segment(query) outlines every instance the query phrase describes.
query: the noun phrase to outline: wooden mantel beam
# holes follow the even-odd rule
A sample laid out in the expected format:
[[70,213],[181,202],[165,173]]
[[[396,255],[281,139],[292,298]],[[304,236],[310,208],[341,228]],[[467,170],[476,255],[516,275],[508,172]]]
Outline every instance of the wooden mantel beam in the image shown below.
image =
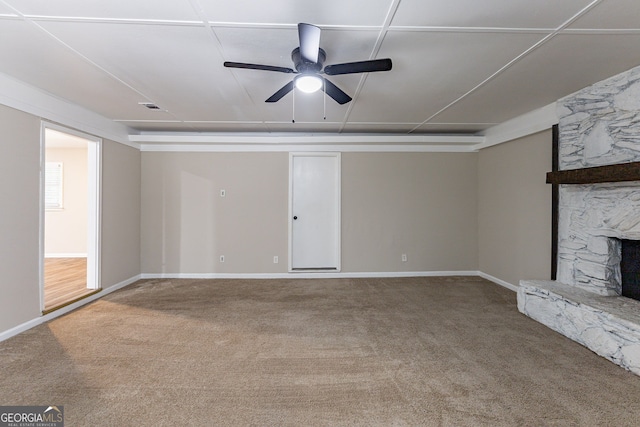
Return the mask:
[[551,184],[584,184],[605,183],[635,181],[640,181],[640,162],[627,163],[568,170],[549,172],[546,175],[546,183]]

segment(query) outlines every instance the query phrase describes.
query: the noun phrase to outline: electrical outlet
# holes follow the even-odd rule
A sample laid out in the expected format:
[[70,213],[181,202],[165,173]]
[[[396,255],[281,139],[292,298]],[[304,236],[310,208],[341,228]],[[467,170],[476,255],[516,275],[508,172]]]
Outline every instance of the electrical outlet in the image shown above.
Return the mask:
[[278,264],[279,260],[279,257],[278,256],[274,256],[273,258],[273,262],[274,264]]
[[223,189],[221,189],[220,192],[220,197],[225,197],[226,195],[226,191]]
[[224,263],[225,261],[225,256],[223,255],[221,255],[219,259],[220,263]]
[[401,257],[402,262],[407,262],[407,256],[406,254],[402,254]]

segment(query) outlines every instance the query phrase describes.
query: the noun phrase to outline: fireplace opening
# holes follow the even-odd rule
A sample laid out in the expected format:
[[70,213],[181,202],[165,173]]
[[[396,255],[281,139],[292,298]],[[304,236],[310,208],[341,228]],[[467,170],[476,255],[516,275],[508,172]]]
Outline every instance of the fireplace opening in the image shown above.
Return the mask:
[[640,240],[629,240],[621,239],[622,244],[620,268],[621,272],[622,290],[621,295],[632,299],[640,300]]

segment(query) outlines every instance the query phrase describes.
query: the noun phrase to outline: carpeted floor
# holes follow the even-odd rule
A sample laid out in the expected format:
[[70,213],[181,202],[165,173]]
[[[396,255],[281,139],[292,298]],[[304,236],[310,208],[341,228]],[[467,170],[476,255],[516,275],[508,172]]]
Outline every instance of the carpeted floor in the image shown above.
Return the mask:
[[514,293],[480,278],[451,277],[441,278],[266,280],[143,280],[67,315],[0,343],[0,405],[64,405],[67,426],[253,425],[258,426],[401,426],[405,425],[464,426],[628,426],[640,424],[640,378],[628,372],[517,312]]

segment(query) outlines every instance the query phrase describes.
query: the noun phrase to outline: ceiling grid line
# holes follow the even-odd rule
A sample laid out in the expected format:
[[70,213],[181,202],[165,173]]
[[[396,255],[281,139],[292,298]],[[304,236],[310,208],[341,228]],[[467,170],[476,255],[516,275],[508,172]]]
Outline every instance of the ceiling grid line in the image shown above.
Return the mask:
[[[198,0],[189,0],[189,1],[197,15],[201,18],[213,41],[215,46],[222,58],[227,59],[227,55],[225,53],[224,47],[214,27],[207,17],[204,9]],[[243,91],[251,102],[254,108],[258,109],[258,110],[262,108],[251,95],[247,89],[241,84],[236,75],[233,71],[232,75],[236,83]],[[268,133],[270,130],[268,124],[264,121],[261,121]]]
[[[382,26],[379,31],[378,36],[370,54],[369,59],[375,59],[381,47],[389,27],[396,13],[401,2],[401,0],[392,0],[391,4],[386,15]],[[353,98],[357,100],[367,79],[368,73],[366,73],[361,76],[357,87],[354,94]],[[341,125],[337,133],[342,133],[351,114],[355,101],[348,106],[348,107]]]
[[[86,56],[81,53],[46,29],[36,22],[3,1],[1,2],[14,11],[15,11],[18,16],[44,34],[49,38],[66,49],[71,53],[106,75],[110,78],[141,96],[144,101],[150,101],[155,104],[151,98],[134,87],[99,65]],[[162,110],[164,111],[178,120],[169,110]]]
[[[94,113],[119,131],[134,134],[170,132],[326,135],[386,135],[390,138],[406,135],[481,135],[497,133],[505,123],[547,106],[587,86],[640,65],[640,3],[636,0],[486,0],[369,0],[364,4],[334,0],[318,3],[311,0],[266,0],[255,5],[251,1],[181,0],[160,3],[155,0],[110,0],[108,4],[78,0],[0,0],[0,53],[0,77],[6,77]],[[328,96],[295,94],[295,124],[291,123],[291,94],[281,103],[263,103],[277,87],[286,83],[287,75],[229,70],[223,66],[224,60],[240,60],[289,68],[294,30],[301,21],[322,28],[322,46],[331,65],[381,57],[393,60],[392,72],[328,76],[350,100],[338,105]],[[0,88],[0,99],[17,99],[11,91],[20,85],[5,85]],[[163,111],[154,111],[138,106],[143,100],[159,105]],[[47,101],[38,102],[29,91],[28,105],[48,106]],[[326,120],[321,111],[326,98]]]
[[101,18],[87,17],[78,17],[35,15],[24,15],[24,17],[32,21],[47,22],[85,23],[96,24],[102,24],[107,25],[111,24],[116,25],[141,25],[164,26],[175,26],[198,27],[202,27],[202,23],[198,21],[164,20],[138,19]]
[[541,33],[545,34],[555,30],[552,28],[522,28],[500,27],[467,27],[445,26],[411,26],[393,25],[388,28],[387,32],[413,32],[436,33],[515,33],[536,34]]
[[427,118],[418,126],[408,132],[408,133],[412,133],[454,105],[482,87],[509,68],[526,56],[546,43],[558,34],[565,28],[599,4],[602,0],[594,0],[589,4],[564,22],[556,29],[520,54],[506,64],[470,90]]

